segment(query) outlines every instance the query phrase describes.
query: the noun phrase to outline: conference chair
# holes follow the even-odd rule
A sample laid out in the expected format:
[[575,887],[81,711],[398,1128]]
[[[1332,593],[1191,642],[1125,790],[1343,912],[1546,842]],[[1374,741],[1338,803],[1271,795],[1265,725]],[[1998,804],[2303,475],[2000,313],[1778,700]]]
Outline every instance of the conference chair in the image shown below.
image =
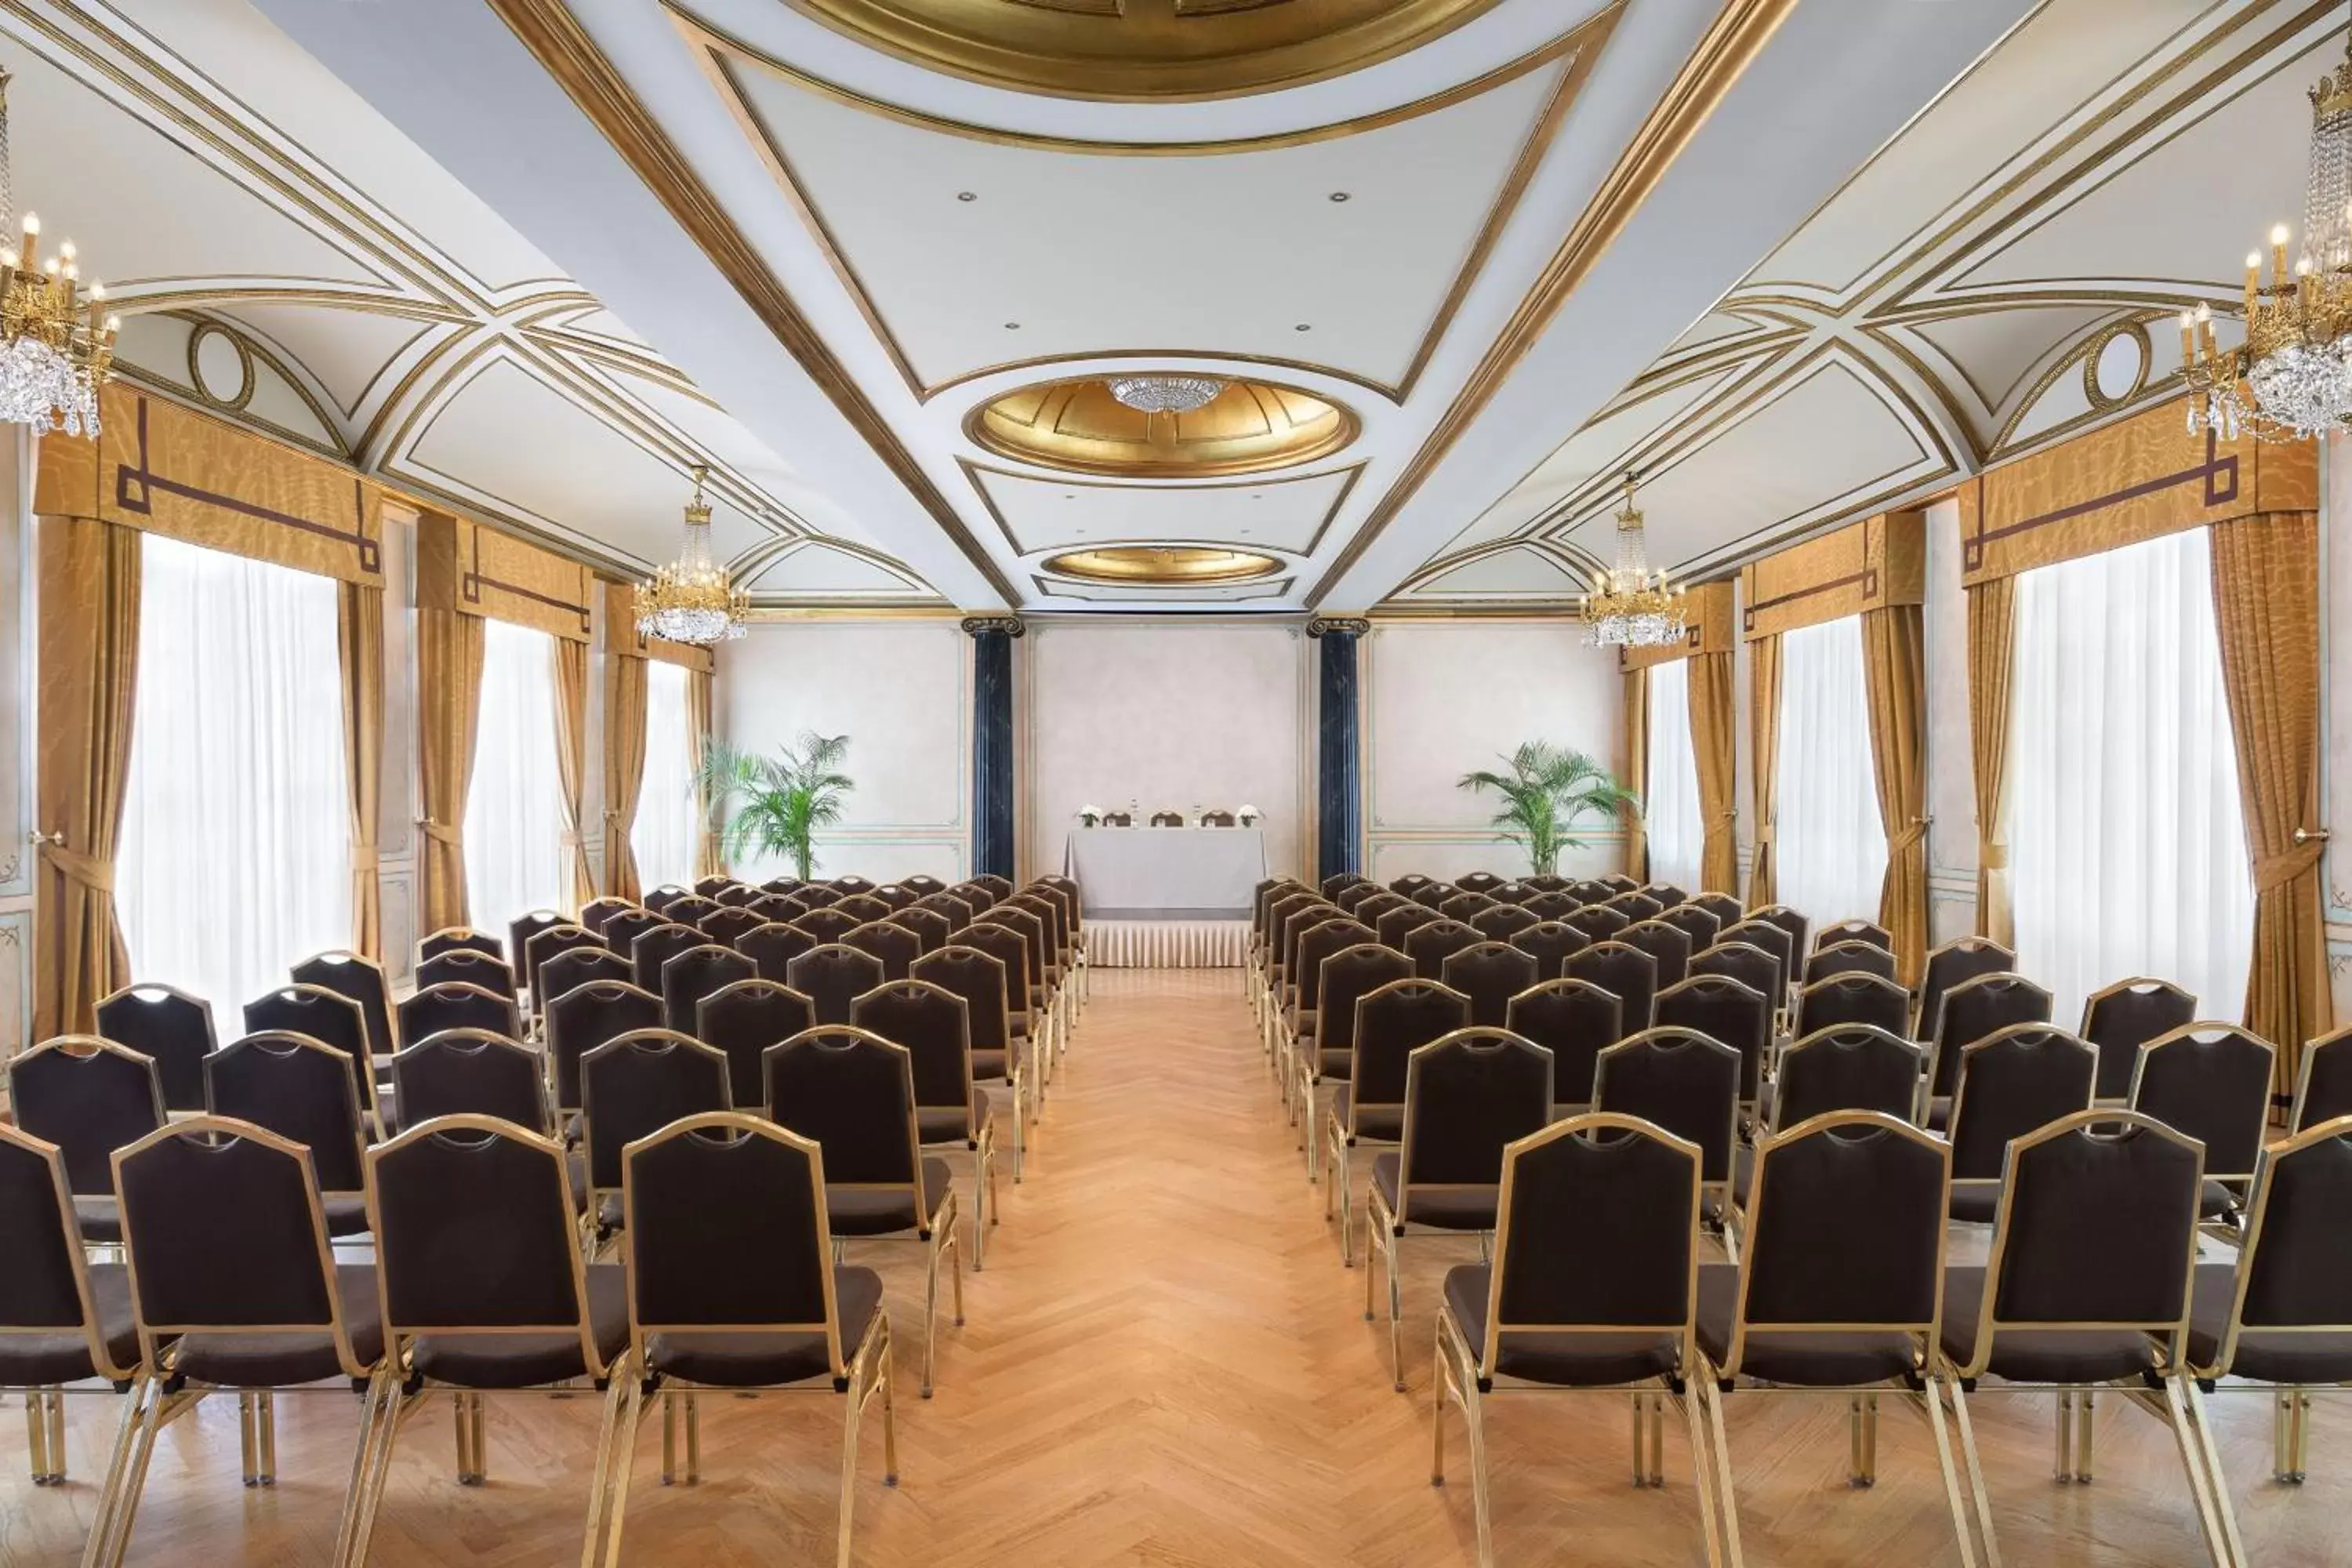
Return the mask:
[[633,939],[630,956],[634,968],[634,981],[640,988],[661,994],[663,965],[679,953],[704,944],[702,933],[691,924],[670,924],[656,927]]
[[1345,910],[1360,922],[1377,928],[1380,920],[1392,911],[1402,910],[1417,910],[1422,907],[1399,895],[1374,887],[1369,895]]
[[1696,953],[1712,946],[1719,936],[1723,924],[1715,913],[1695,903],[1685,901],[1670,906],[1654,920],[1680,930],[1688,937],[1690,952]]
[[1817,953],[1843,943],[1856,942],[1892,953],[1894,946],[1892,935],[1885,927],[1869,920],[1855,918],[1834,921],[1822,927],[1814,933],[1811,952]]
[[1418,872],[1402,875],[1387,885],[1391,891],[1410,898],[1413,897],[1420,889],[1432,884],[1433,879]]
[[1523,881],[1512,880],[1500,882],[1482,889],[1499,902],[1515,906],[1523,904],[1538,894],[1538,889]]
[[320,1197],[326,1235],[339,1238],[366,1234],[362,1153],[370,1137],[352,1079],[348,1055],[309,1036],[283,1031],[251,1033],[215,1052],[205,1062],[207,1114],[250,1124],[306,1148]]
[[698,893],[672,900],[662,910],[665,919],[672,923],[695,925],[724,907],[713,899]]
[[870,893],[859,893],[846,896],[833,907],[842,913],[856,918],[862,923],[883,920],[894,913],[896,906]]
[[1700,1182],[1711,1203],[1704,1205],[1702,1217],[1719,1224],[1727,1257],[1737,1263],[1739,1251],[1732,1191],[1741,1058],[1730,1046],[1687,1028],[1653,1027],[1630,1036],[1601,1051],[1595,1063],[1594,1108],[1597,1111],[1642,1119],[1698,1148],[1701,1157]]
[[2052,994],[2019,974],[2000,973],[1978,975],[1957,984],[1945,993],[1937,1035],[1931,1037],[1934,1056],[1931,1088],[1930,1125],[1941,1125],[1935,1118],[1942,1108],[1935,1103],[1951,1097],[1962,1052],[1968,1045],[2009,1026],[2026,1023],[2045,1024],[2051,1022]]
[[659,997],[625,982],[601,979],[573,988],[550,1001],[545,1020],[548,1064],[555,1104],[567,1141],[572,1137],[583,1102],[580,1077],[580,1061],[589,1052],[623,1035],[660,1027],[663,1013]]
[[[2080,1033],[2099,1050],[2099,1066],[2096,1096],[2100,1100],[2122,1100],[2128,1097],[2142,1047],[2196,1021],[2198,999],[2184,989],[2160,979],[2137,977],[2118,982],[2092,994],[2085,1001]],[[2213,1169],[2212,1151],[2208,1149],[2208,1169]]]
[[[692,887],[696,896],[715,900],[719,893],[740,885],[730,876],[723,874],[713,874],[698,878]],[[872,884],[865,883],[866,888],[870,889]]]
[[1467,923],[1475,914],[1505,906],[1481,892],[1463,891],[1446,899],[1438,907],[1439,912],[1448,920]]
[[1525,885],[1539,892],[1549,892],[1565,890],[1570,885],[1569,880],[1553,873],[1547,872],[1526,876],[1518,879]]
[[806,885],[802,879],[788,875],[782,875],[769,879],[759,885],[761,891],[773,894],[790,894]]
[[836,889],[825,884],[810,884],[801,888],[793,895],[813,910],[828,907],[837,902],[845,895]]
[[1650,954],[1655,964],[1655,985],[1661,992],[1685,980],[1693,949],[1689,935],[1678,927],[1656,918],[1637,922],[1618,934],[1614,940],[1637,948]]
[[1614,940],[1599,942],[1568,956],[1563,967],[1564,977],[1589,981],[1618,997],[1621,1006],[1622,1028],[1629,1036],[1651,1027],[1657,984],[1655,960],[1646,951]]
[[1681,888],[1669,882],[1657,881],[1643,884],[1638,890],[1658,902],[1662,907],[1662,910],[1670,910],[1687,901],[1690,895]]
[[784,894],[761,893],[742,908],[760,915],[765,921],[775,922],[787,921],[809,910],[809,907],[795,898]]
[[1519,906],[1545,921],[1564,921],[1566,917],[1584,906],[1570,893],[1565,890],[1549,890],[1538,892]]
[[1781,930],[1788,938],[1792,975],[1795,972],[1795,962],[1811,950],[1809,939],[1811,924],[1808,917],[1784,904],[1776,903],[1749,911],[1747,919],[1772,924]]
[[725,885],[706,894],[714,901],[727,907],[740,907],[747,905],[760,895],[759,889],[736,880],[728,880]]
[[1591,906],[1605,902],[1621,891],[1627,890],[1636,886],[1630,879],[1603,879],[1588,878],[1572,881],[1567,889],[1582,906]]
[[503,958],[466,948],[456,948],[420,962],[415,969],[415,984],[420,988],[446,983],[469,984],[510,998],[517,994],[516,978]]
[[772,921],[748,931],[734,940],[734,950],[751,959],[759,977],[782,983],[790,960],[819,945],[814,936],[791,925]]
[[169,985],[146,982],[121,988],[97,1005],[97,1034],[153,1060],[168,1110],[193,1110],[203,1109],[202,1061],[217,1045],[210,1005],[205,1000]]
[[2340,1117],[2352,1114],[2352,1049],[2344,1048],[2352,1038],[2352,1025],[2306,1043],[2301,1060],[2287,1127],[2289,1136]]
[[1347,876],[1330,879],[1339,884],[1336,891],[1328,894],[1343,911],[1352,915],[1360,904],[1385,892],[1380,884],[1360,877]]
[[595,898],[582,906],[578,925],[601,936],[607,921],[616,914],[639,907],[631,900],[613,896]]
[[2203,1144],[2205,1178],[2200,1204],[2200,1220],[2217,1223],[2225,1239],[2238,1240],[2268,1127],[2275,1053],[2269,1043],[2242,1027],[2223,1022],[2203,1022],[2179,1027],[2140,1047],[2130,1086],[2130,1109],[2160,1121]]
[[1625,916],[1629,922],[1637,923],[1650,920],[1663,913],[1666,906],[1661,901],[1640,890],[1619,892],[1605,901],[1602,907],[1612,910]]
[[1622,1037],[1621,998],[1601,986],[1581,979],[1561,978],[1540,983],[1512,997],[1506,1013],[1506,1028],[1553,1052],[1554,1117],[1576,1114],[1591,1109],[1597,1060],[1600,1053]]
[[393,1059],[393,1079],[404,1133],[444,1116],[490,1117],[543,1137],[552,1132],[546,1083],[538,1052],[487,1029],[453,1029],[408,1044]]
[[1311,1149],[1313,1128],[1311,1092],[1302,1097],[1290,1092],[1313,1079],[1321,1016],[1321,984],[1325,964],[1331,956],[1346,949],[1377,941],[1373,929],[1344,917],[1336,917],[1305,929],[1300,935],[1292,966],[1295,975],[1286,1009],[1280,1019],[1279,1068],[1294,1125],[1300,1123],[1301,1098],[1307,1101],[1301,1147]]
[[1320,967],[1317,1034],[1311,1043],[1300,1052],[1296,1098],[1307,1109],[1307,1165],[1310,1183],[1319,1177],[1325,1100],[1317,1092],[1328,1082],[1335,1087],[1349,1081],[1351,1075],[1359,1005],[1363,997],[1394,981],[1413,978],[1413,965],[1403,954],[1370,941],[1361,941],[1326,958]]
[[[1006,1096],[1013,1122],[1013,1173],[1017,1185],[1023,1178],[1025,1152],[1024,1121],[1033,1113],[1026,1064],[1013,1033],[1009,1006],[1010,992],[1005,964],[993,955],[971,946],[952,945],[918,959],[909,978],[939,987],[962,1000],[971,1078],[980,1095],[970,1102],[978,1123],[992,1127],[989,1099],[998,1092]],[[993,1224],[997,1208],[992,1196],[983,1208],[976,1200],[976,1214]],[[980,1268],[984,1242],[975,1242],[975,1270]],[[934,1131],[943,1131],[945,1118],[940,1118],[943,1127],[926,1127],[927,1142]],[[990,1159],[992,1189],[994,1160],[992,1145]]]
[[1919,1121],[1927,1052],[1920,1046],[1882,1027],[1863,1023],[1828,1026],[1796,1040],[1780,1052],[1768,1124],[1775,1131],[1790,1131],[1816,1117],[1843,1111],[1874,1111],[1913,1123]]
[[1900,1036],[1907,1029],[1912,1011],[1911,994],[1891,977],[1861,972],[1845,972],[1817,979],[1804,986],[1798,994],[1791,1032],[1800,1038],[1832,1026],[1860,1024],[1872,1026]]
[[[662,1028],[646,1028],[619,1035],[586,1053],[580,1061],[588,1218],[599,1241],[626,1224],[621,1191],[626,1148],[684,1118],[732,1110],[728,1058],[720,1052],[689,1037]],[[731,1248],[712,1258],[725,1257],[729,1268],[748,1263]]]
[[767,922],[767,916],[747,906],[728,906],[703,919],[698,927],[711,942],[731,947],[741,935]]
[[1510,999],[1539,983],[1539,965],[1534,957],[1504,942],[1488,941],[1456,950],[1444,960],[1438,977],[1443,984],[1470,998],[1472,1026],[1504,1028]]
[[633,958],[633,944],[637,936],[669,924],[660,913],[648,908],[632,907],[609,916],[599,933],[608,949],[626,961]]
[[1503,882],[1504,879],[1488,871],[1477,870],[1454,879],[1454,886],[1465,891],[1487,893]]
[[389,984],[381,966],[373,960],[349,951],[329,950],[304,960],[290,967],[289,977],[294,984],[318,986],[339,993],[358,1004],[362,1010],[368,1044],[371,1077],[374,1060],[387,1061],[399,1046],[401,1037],[395,1032]]
[[1808,985],[1842,974],[1861,973],[1893,982],[1896,980],[1896,958],[1892,950],[1864,942],[1850,941],[1816,948],[1804,963],[1801,984]]
[[1636,1485],[1663,1488],[1663,1405],[1671,1398],[1686,1418],[1706,1561],[1719,1565],[1710,1447],[1702,1423],[1712,1391],[1696,1343],[1698,1153],[1689,1143],[1638,1119],[1593,1113],[1531,1131],[1500,1150],[1493,1262],[1456,1265],[1444,1277],[1437,1319],[1433,1380],[1433,1486],[1444,1483],[1445,1404],[1462,1409],[1469,1442],[1477,1562],[1485,1568],[1494,1564],[1484,1407],[1494,1394],[1522,1391],[1633,1391]]
[[[891,1334],[880,1277],[870,1268],[834,1263],[824,1163],[816,1143],[750,1114],[703,1114],[665,1126],[627,1151],[624,1195],[632,1360],[635,1370],[689,1397],[699,1389],[724,1389],[731,1398],[787,1388],[843,1395],[845,1420],[835,1568],[850,1568],[853,1484],[860,1423],[872,1401],[881,1400],[886,1484],[897,1483]],[[605,1489],[612,1498],[607,1563],[619,1562],[632,1445],[623,1444]],[[634,1429],[634,1404],[622,1411],[618,1429]],[[697,1479],[695,1446],[689,1441],[689,1481]]]
[[1563,921],[1595,942],[1611,940],[1634,922],[1631,917],[1621,910],[1600,904],[1583,905],[1563,917]]
[[1278,1068],[1282,1017],[1288,1002],[1288,987],[1295,976],[1288,963],[1297,931],[1328,919],[1342,918],[1335,906],[1310,890],[1302,890],[1277,896],[1269,905],[1260,966],[1259,1019],[1263,1048]]
[[1519,931],[1507,939],[1512,945],[1533,955],[1538,960],[1538,980],[1552,980],[1562,976],[1567,957],[1590,944],[1590,940],[1581,932],[1560,921],[1544,921]]
[[549,959],[541,967],[540,976],[542,997],[538,1007],[543,1023],[553,1001],[580,985],[599,981],[634,984],[635,970],[633,963],[600,946],[566,951]]
[[452,984],[424,988],[404,998],[398,1008],[403,1039],[420,1039],[452,1028],[480,1028],[521,1040],[524,1032],[513,1000],[471,984]]
[[1425,883],[1416,888],[1408,895],[1416,902],[1433,910],[1438,910],[1444,903],[1458,895],[1458,891],[1450,883],[1432,882]]
[[1653,1007],[1654,1025],[1690,1029],[1732,1047],[1740,1058],[1739,1100],[1752,1113],[1759,1100],[1762,1071],[1772,1038],[1772,1009],[1768,997],[1736,980],[1720,975],[1696,975],[1658,991]]
[[665,914],[673,903],[693,896],[692,888],[677,883],[665,883],[645,891],[642,901],[644,907],[658,914]]
[[827,944],[797,956],[788,964],[785,984],[811,999],[819,1024],[847,1024],[855,997],[884,983],[886,976],[883,961],[863,951],[840,944]]
[[342,1054],[352,1080],[355,1100],[363,1119],[376,1136],[383,1136],[388,1118],[382,1104],[383,1095],[367,1056],[368,1038],[363,1012],[345,995],[320,986],[294,984],[276,988],[243,1006],[243,1024],[247,1035],[282,1032],[304,1036]]
[[1401,907],[1391,909],[1380,915],[1373,923],[1381,942],[1401,952],[1405,951],[1405,943],[1413,931],[1444,920],[1434,910],[1417,903],[1408,903]]
[[914,905],[899,910],[889,918],[888,925],[912,931],[919,941],[921,953],[928,954],[943,949],[951,941],[955,926],[947,915],[932,909]]
[[2077,1037],[2045,1023],[2011,1024],[1967,1046],[1962,1052],[1948,1133],[1953,1151],[1951,1219],[1969,1223],[1992,1224],[2003,1194],[2004,1154],[2012,1142],[2091,1106],[2096,1053]]
[[1704,910],[1716,918],[1719,931],[1741,922],[1746,917],[1746,910],[1740,900],[1732,894],[1717,891],[1696,894],[1688,900],[1689,906]]
[[830,886],[845,897],[871,892],[875,885],[869,879],[856,873],[848,873],[831,879]]
[[461,924],[444,928],[419,939],[415,946],[415,962],[420,965],[447,952],[467,951],[502,961],[508,957],[502,942],[498,936]]
[[545,932],[560,929],[578,929],[553,910],[536,910],[517,917],[509,922],[507,952],[519,959],[518,978],[526,988],[532,986],[536,977],[536,963],[531,954],[531,941]]
[[1692,957],[1687,975],[1720,975],[1734,979],[1767,996],[1778,1015],[1786,995],[1780,962],[1770,951],[1742,941],[1725,940]]
[[918,1139],[922,1149],[963,1152],[971,1160],[972,1186],[972,1261],[975,1273],[983,1269],[986,1230],[999,1219],[995,1193],[995,1136],[991,1103],[977,1080],[971,1050],[969,1010],[962,994],[925,980],[910,979],[887,983],[856,1000],[851,1026],[906,1049],[910,1059]]
[[1908,1032],[1913,1038],[1932,1042],[1939,1037],[1944,996],[1955,986],[1980,975],[2016,972],[2016,955],[2011,949],[1984,938],[1969,936],[1955,939],[1930,951],[1926,960],[1919,988],[1917,1016]]
[[909,930],[888,921],[876,921],[860,926],[843,936],[842,944],[873,955],[883,966],[885,980],[904,980],[908,975],[913,963],[922,952],[921,939]]
[[[1018,1060],[1020,1076],[1025,1080],[1032,1118],[1037,1114],[1046,1089],[1035,1042],[1040,1020],[1030,1012],[1029,949],[1017,931],[976,921],[959,934],[957,945],[995,958],[1003,973],[1006,997],[1006,1022],[1010,1040],[1008,1064]],[[1016,1181],[1021,1158],[1016,1142]]]
[[828,906],[816,909],[793,920],[791,924],[806,933],[821,945],[836,943],[864,922],[835,907]]
[[698,1008],[703,1000],[730,984],[757,976],[754,962],[730,948],[710,943],[688,947],[667,959],[662,964],[659,983],[667,1027],[680,1034],[694,1035]]
[[945,890],[947,886],[940,879],[926,874],[919,874],[900,879],[900,884],[914,893],[919,900],[938,894]]
[[158,1072],[152,1059],[112,1042],[90,1036],[56,1037],[7,1059],[3,1067],[13,1121],[19,1131],[57,1149],[68,1180],[77,1227],[84,1241],[119,1246],[122,1235],[110,1164],[113,1150],[133,1143],[167,1123],[168,1116]]
[[1479,934],[1468,925],[1446,917],[1415,929],[1404,939],[1403,951],[1413,962],[1417,972],[1423,978],[1439,979],[1446,961],[1463,950],[1479,943]]
[[1379,1253],[1388,1293],[1390,1355],[1394,1388],[1404,1391],[1402,1335],[1402,1245],[1411,1235],[1478,1234],[1496,1228],[1505,1148],[1550,1123],[1552,1100],[1552,1061],[1549,1051],[1503,1029],[1460,1028],[1412,1050],[1407,1063],[1400,1148],[1374,1155],[1366,1213],[1365,1317],[1373,1321],[1372,1253]]
[[1767,990],[1777,1008],[1785,1007],[1799,973],[1796,945],[1783,925],[1759,918],[1751,918],[1724,929],[1718,939],[1718,946],[1738,943],[1759,949],[1773,956],[1779,974],[1776,983]]
[[767,1048],[815,1026],[814,1005],[810,998],[782,984],[761,978],[739,979],[701,998],[691,1035],[728,1058],[731,1103],[742,1107],[763,1103],[762,1055]]
[[1353,1205],[1351,1154],[1360,1144],[1394,1145],[1402,1136],[1410,1058],[1418,1047],[1469,1026],[1469,999],[1436,982],[1417,978],[1391,981],[1362,994],[1357,1005],[1353,1052],[1347,1079],[1335,1089],[1328,1109],[1324,1132],[1327,1163],[1332,1173],[1326,1192],[1326,1219],[1337,1212],[1343,1264],[1353,1267],[1352,1228]]

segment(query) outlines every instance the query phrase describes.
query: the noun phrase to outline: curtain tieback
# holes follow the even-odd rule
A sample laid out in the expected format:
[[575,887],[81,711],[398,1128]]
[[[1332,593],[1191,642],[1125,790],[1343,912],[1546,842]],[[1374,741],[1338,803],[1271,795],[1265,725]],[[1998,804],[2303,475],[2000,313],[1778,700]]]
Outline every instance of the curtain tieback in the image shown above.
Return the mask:
[[1752,841],[1753,845],[1759,847],[1771,846],[1775,841],[1775,825],[1769,821],[1762,821],[1754,826]]
[[38,847],[38,855],[67,879],[89,890],[110,895],[114,889],[113,864],[73,851],[58,842],[43,841]]
[[1979,868],[1984,871],[2005,870],[2009,865],[2008,846],[2004,843],[1979,841]]
[[575,830],[562,830],[559,836],[560,847],[567,848],[577,848],[583,847],[585,841],[582,834]]
[[1890,854],[1910,850],[1924,843],[1928,825],[1925,819],[1914,819],[1912,824],[1902,829],[1889,841],[1888,847]]
[[2325,851],[2326,840],[2313,838],[2278,854],[2257,859],[2252,869],[2257,895],[2271,891],[2317,867]]
[[458,829],[428,818],[419,820],[416,825],[427,837],[436,842],[455,847],[462,846],[462,837]]
[[623,825],[627,819],[624,813],[616,809],[608,808],[602,813],[604,821],[609,825],[616,826]]
[[350,852],[351,869],[355,873],[367,873],[378,870],[380,864],[378,850],[372,847],[363,847],[354,846]]

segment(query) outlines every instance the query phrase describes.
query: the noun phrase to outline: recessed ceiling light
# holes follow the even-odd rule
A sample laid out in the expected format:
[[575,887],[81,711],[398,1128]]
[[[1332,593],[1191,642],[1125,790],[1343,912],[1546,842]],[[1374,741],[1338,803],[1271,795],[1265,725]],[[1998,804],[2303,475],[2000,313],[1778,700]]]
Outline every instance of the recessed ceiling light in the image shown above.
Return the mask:
[[1303,333],[1312,331],[1310,323],[1297,323],[1294,328],[1295,331]]
[[1004,330],[1011,331],[1019,331],[1021,324],[1016,321],[1008,321],[1004,323]]
[[957,194],[957,201],[964,203],[971,203],[977,200],[977,194],[971,191],[961,191]]
[[1351,193],[1343,190],[1331,192],[1328,196],[1328,200],[1333,203],[1344,203],[1351,199]]

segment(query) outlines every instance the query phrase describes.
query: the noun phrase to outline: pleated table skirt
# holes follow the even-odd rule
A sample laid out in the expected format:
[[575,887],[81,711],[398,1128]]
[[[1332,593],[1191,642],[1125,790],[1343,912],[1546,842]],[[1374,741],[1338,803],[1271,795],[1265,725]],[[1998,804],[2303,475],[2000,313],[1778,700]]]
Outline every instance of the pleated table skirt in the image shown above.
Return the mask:
[[1240,967],[1245,963],[1249,921],[1170,921],[1089,919],[1085,925],[1089,963],[1108,968],[1199,968]]

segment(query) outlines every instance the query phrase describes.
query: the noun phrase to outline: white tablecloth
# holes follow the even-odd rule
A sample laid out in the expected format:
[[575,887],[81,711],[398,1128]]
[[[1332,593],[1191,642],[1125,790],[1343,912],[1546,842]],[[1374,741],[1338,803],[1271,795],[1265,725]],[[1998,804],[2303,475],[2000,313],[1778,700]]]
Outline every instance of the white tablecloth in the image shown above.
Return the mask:
[[1258,828],[1073,827],[1068,836],[1065,869],[1080,886],[1085,915],[1090,920],[1223,921],[1248,918],[1255,885],[1267,875],[1264,835]]

